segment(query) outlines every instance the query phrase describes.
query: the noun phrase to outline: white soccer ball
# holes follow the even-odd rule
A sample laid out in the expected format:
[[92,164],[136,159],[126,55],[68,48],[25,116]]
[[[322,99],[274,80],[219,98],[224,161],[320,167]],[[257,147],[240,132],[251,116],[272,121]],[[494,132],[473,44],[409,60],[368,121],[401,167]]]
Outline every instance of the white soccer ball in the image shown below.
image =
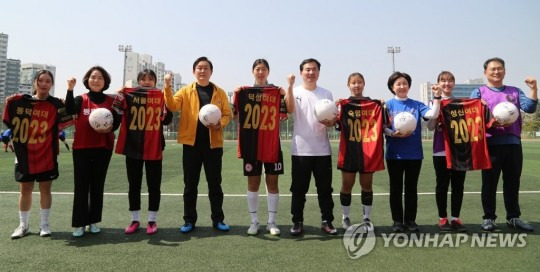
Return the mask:
[[493,114],[497,122],[504,125],[508,125],[513,123],[518,119],[520,112],[519,114],[519,109],[513,103],[509,102],[504,102],[497,104],[493,109]]
[[216,105],[212,104],[207,104],[200,109],[199,114],[199,120],[200,120],[202,124],[206,126],[210,124],[214,125],[218,123],[220,121],[221,117],[221,112],[219,108]]
[[412,132],[416,129],[417,123],[417,121],[415,117],[409,112],[401,112],[394,116],[393,121],[394,126],[395,130],[400,132],[402,134],[407,134]]
[[89,117],[89,121],[90,125],[95,131],[100,132],[105,131],[113,126],[113,116],[110,110],[109,110],[105,108],[96,108],[98,109],[93,109]]
[[319,122],[327,121],[331,121],[335,120],[338,114],[338,110],[334,102],[328,99],[320,99],[315,105],[314,114]]

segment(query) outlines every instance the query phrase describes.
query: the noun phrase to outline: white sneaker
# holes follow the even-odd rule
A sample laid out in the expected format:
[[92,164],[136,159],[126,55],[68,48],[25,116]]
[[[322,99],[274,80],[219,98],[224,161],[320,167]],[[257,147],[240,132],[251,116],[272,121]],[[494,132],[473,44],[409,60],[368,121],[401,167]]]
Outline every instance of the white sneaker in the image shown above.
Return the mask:
[[100,228],[95,224],[90,224],[90,225],[86,227],[86,231],[88,231],[93,234],[96,234],[101,232]]
[[17,229],[12,233],[11,238],[12,239],[17,239],[21,238],[25,236],[29,233],[29,228],[30,227],[22,225],[19,225]]
[[342,228],[345,230],[347,230],[351,225],[349,217],[345,217],[347,218],[343,218],[342,221]]
[[259,224],[258,222],[255,222],[251,223],[250,228],[247,230],[247,234],[250,235],[257,235],[259,228]]
[[272,235],[277,236],[281,233],[275,222],[269,222],[267,225],[267,229],[270,233]]
[[366,230],[366,231],[370,232],[368,231],[372,231],[374,230],[374,226],[370,219],[368,218],[364,218],[363,220],[364,226]]
[[51,233],[50,229],[49,224],[42,224],[40,227],[40,231],[39,235],[42,237],[48,237],[52,234]]

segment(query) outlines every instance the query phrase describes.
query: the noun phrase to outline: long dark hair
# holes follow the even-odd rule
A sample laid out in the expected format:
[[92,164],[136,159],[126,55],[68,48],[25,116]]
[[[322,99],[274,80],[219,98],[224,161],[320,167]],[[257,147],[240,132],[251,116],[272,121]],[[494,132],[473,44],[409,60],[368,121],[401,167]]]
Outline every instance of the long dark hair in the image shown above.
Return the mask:
[[[48,70],[39,70],[34,76],[33,83],[36,84],[38,80],[41,75],[46,74],[50,76],[51,77],[52,85],[54,85],[54,77],[52,73]],[[32,87],[32,93],[33,95],[37,94],[37,91],[33,85]]]

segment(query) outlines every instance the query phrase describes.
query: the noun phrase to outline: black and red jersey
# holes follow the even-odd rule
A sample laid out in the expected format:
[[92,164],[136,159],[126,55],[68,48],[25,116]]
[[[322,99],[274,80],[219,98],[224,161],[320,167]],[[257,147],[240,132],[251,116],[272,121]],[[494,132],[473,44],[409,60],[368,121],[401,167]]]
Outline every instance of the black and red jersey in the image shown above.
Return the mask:
[[242,91],[235,93],[234,100],[235,111],[237,111],[239,116],[239,129],[238,156],[246,160],[251,161],[256,160],[269,163],[277,162],[280,149],[280,139],[279,135],[280,129],[280,117],[281,97],[279,88],[270,84],[269,86],[253,87],[243,87]]
[[125,155],[131,158],[145,160],[161,160],[163,147],[162,144],[162,120],[167,113],[162,92],[158,89],[138,88],[126,88],[124,91],[124,98],[121,106],[123,113],[121,127],[115,151],[116,153]]
[[15,150],[18,165],[22,172],[26,174],[36,174],[52,170],[56,168],[57,160],[57,155],[59,151],[58,142],[58,137],[59,127],[64,127],[72,121],[72,116],[68,115],[62,102],[57,98],[50,96],[44,100],[35,99],[28,95],[21,95],[11,98],[6,105],[3,114],[3,121],[12,131],[12,140]]
[[385,111],[382,106],[380,101],[367,99],[350,99],[341,100],[339,104],[340,108],[338,116],[338,125],[341,131],[340,138],[338,160],[338,169],[364,173],[379,171],[384,169],[383,128],[383,124],[388,124],[388,118]]
[[90,113],[95,109],[100,108],[105,108],[112,111],[112,103],[114,99],[108,95],[103,103],[97,104],[91,101],[87,94],[84,94],[80,97],[82,98],[80,112],[75,115],[75,130],[74,139],[72,147],[75,151],[76,149],[99,148],[104,148],[112,150],[114,145],[114,140],[115,136],[113,132],[103,133],[96,132],[90,125],[89,120]]
[[444,133],[447,168],[461,171],[485,169],[491,168],[491,163],[487,147],[486,134],[486,127],[490,127],[493,121],[489,111],[480,99],[449,99],[441,101],[441,114],[439,118]]

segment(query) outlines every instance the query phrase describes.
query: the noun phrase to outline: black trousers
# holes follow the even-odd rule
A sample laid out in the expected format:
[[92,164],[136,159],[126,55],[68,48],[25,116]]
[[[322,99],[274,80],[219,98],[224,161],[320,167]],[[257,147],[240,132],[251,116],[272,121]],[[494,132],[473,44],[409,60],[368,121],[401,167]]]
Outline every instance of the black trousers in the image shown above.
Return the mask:
[[[417,185],[422,163],[422,160],[386,160],[387,164],[387,169],[389,174],[390,184],[390,197],[389,197],[392,216],[393,221],[400,222],[415,221],[417,213],[417,202],[418,198],[417,193]],[[402,198],[403,190],[405,191],[404,200],[404,210],[403,207],[403,203]]]
[[129,198],[129,210],[134,211],[141,210],[141,190],[143,171],[143,167],[145,168],[149,199],[149,211],[159,211],[161,192],[160,192],[162,173],[162,160],[143,160],[130,158],[126,156],[126,166],[129,185],[128,200]]
[[459,218],[464,194],[464,183],[466,175],[466,171],[459,171],[447,169],[445,156],[433,156],[433,162],[436,175],[436,184],[435,193],[436,201],[440,218],[447,218],[447,196],[450,183],[452,187],[451,192],[451,216],[454,217]]
[[521,214],[519,204],[519,198],[520,178],[522,170],[523,156],[521,145],[488,145],[488,149],[492,165],[492,169],[482,170],[482,189],[481,194],[482,204],[484,211],[483,219],[496,219],[496,193],[501,170],[503,174],[503,197],[507,215],[505,219],[519,218]]
[[223,193],[221,185],[222,179],[221,173],[222,169],[222,164],[223,148],[210,148],[209,142],[205,141],[196,141],[195,146],[183,145],[184,191],[183,199],[184,201],[184,222],[195,224],[197,220],[197,212],[196,208],[198,191],[198,186],[200,178],[201,167],[204,166],[205,175],[207,179],[210,204],[211,208],[211,218],[213,222],[219,222],[224,220],[224,213],[222,208],[223,202]]
[[332,196],[333,189],[332,186],[332,167],[331,156],[291,156],[292,164],[292,181],[290,189],[292,196],[291,208],[292,220],[294,222],[303,222],[304,220],[303,212],[305,204],[307,191],[308,193],[312,172],[315,179],[315,184],[317,189],[318,201],[321,214],[321,219],[331,222],[334,220],[333,210],[334,204]]
[[73,150],[74,184],[74,195],[72,219],[72,227],[82,227],[91,224],[101,222],[102,216],[103,201],[104,185],[109,164],[112,154],[112,150],[97,148],[79,149]]

